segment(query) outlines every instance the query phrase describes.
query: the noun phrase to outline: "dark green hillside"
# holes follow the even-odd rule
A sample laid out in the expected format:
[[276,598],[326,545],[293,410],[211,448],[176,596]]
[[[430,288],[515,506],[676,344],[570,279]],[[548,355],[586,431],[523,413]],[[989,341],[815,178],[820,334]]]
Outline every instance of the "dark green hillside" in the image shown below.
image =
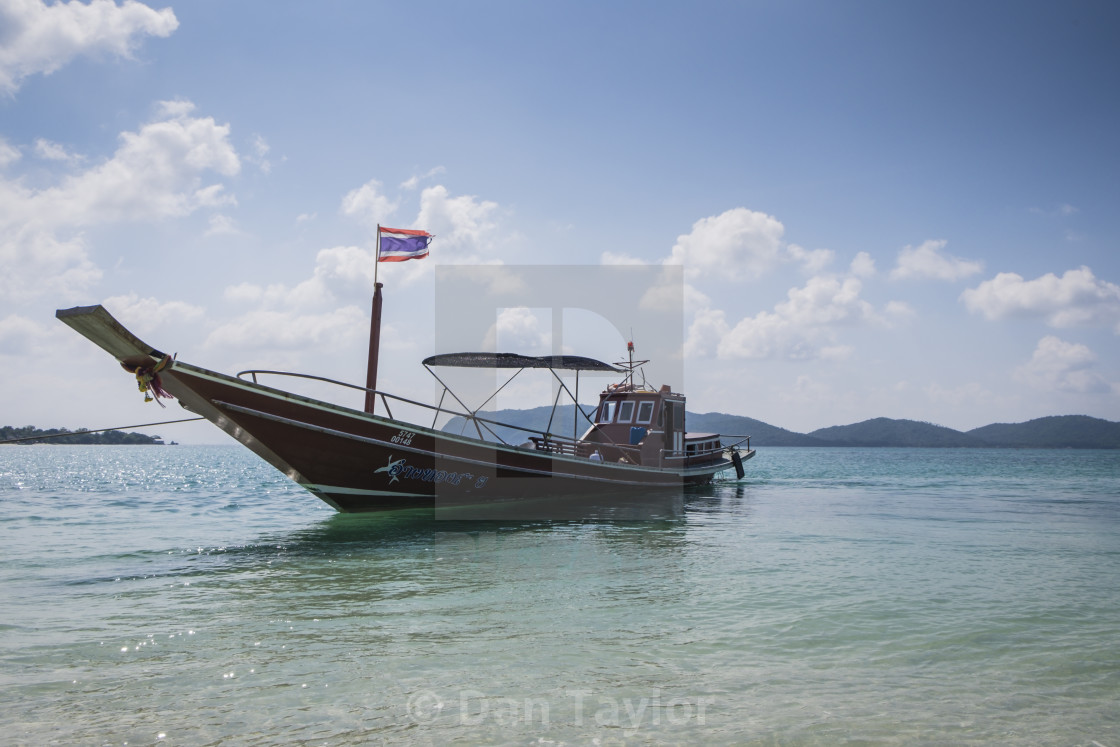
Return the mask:
[[[878,418],[853,424],[820,429],[807,434],[800,434],[747,417],[716,413],[689,413],[685,424],[690,432],[751,436],[751,447],[796,446],[929,447],[1078,448],[1120,448],[1120,424],[1086,416],[1061,416],[1042,418],[1019,424],[994,424],[966,432],[919,421]],[[547,428],[551,407],[544,406],[527,410],[503,410],[481,416],[538,431]],[[573,405],[559,407],[551,427],[553,433],[570,436],[572,432]],[[463,418],[454,418],[443,430],[477,437],[475,429],[469,424],[465,430]],[[509,443],[523,443],[530,434],[512,429],[494,428]],[[588,420],[580,418],[576,432],[580,435],[588,428]],[[491,441],[494,436],[484,432],[484,437]]]
[[813,431],[809,435],[820,440],[849,446],[896,447],[961,447],[989,445],[970,435],[945,427],[918,421],[877,418],[850,425],[830,427]]
[[1024,448],[1100,448],[1113,449],[1120,448],[1120,424],[1083,415],[1045,417],[1018,424],[993,424],[972,430],[967,433],[988,445]]
[[[747,436],[751,436],[751,446],[817,446],[830,445],[815,437],[790,431],[752,418],[718,413],[686,413],[686,427],[691,432],[714,433]],[[725,443],[730,439],[724,438]]]
[[[828,445],[815,438],[776,427],[751,418],[717,413],[698,414],[689,412],[685,415],[688,431],[751,436],[751,446],[815,446]],[[547,427],[551,410],[550,405],[524,410],[503,410],[488,414],[480,413],[482,417],[542,432]],[[574,410],[572,405],[558,407],[550,429],[554,433],[571,436]],[[444,431],[478,437],[473,425],[467,424],[464,430],[464,418],[456,417],[443,427]],[[525,441],[530,434],[510,429],[495,427],[495,431],[508,443],[520,443]],[[585,418],[579,418],[576,434],[581,436],[590,425]],[[483,435],[488,440],[493,440],[493,436],[484,430]],[[584,406],[585,412],[594,413],[594,407]]]

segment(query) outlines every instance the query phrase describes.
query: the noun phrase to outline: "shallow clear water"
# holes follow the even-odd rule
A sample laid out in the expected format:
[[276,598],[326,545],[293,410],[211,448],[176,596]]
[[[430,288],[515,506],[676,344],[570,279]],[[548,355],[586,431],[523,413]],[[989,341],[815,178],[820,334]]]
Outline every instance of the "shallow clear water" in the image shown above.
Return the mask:
[[240,744],[491,743],[980,744],[1120,745],[1120,452],[867,449],[766,449],[747,465],[747,478],[657,504],[651,520],[437,522],[416,513],[340,516],[238,447],[77,447],[44,445],[0,449],[0,741],[13,744]]

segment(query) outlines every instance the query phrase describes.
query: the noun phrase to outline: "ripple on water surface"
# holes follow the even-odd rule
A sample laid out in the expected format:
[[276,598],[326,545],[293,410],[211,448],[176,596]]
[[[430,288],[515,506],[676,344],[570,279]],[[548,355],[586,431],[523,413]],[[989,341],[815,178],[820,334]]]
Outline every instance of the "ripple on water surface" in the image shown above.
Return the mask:
[[332,512],[251,455],[229,447],[35,447],[0,449],[0,530],[5,534],[0,589],[6,608],[0,628],[0,727],[17,743],[65,742],[206,743],[529,742],[706,742],[771,744],[896,743],[1120,744],[1114,704],[1120,699],[1118,454],[948,450],[770,449],[748,464],[748,480],[687,494],[650,520],[434,521],[420,512],[345,517]]

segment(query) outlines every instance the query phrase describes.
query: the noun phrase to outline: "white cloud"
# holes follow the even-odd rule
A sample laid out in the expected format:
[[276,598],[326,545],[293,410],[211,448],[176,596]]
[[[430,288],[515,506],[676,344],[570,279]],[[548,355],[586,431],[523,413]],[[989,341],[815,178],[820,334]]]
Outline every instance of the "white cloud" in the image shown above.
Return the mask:
[[784,260],[781,241],[784,231],[783,225],[772,216],[742,208],[734,208],[716,216],[707,217],[695,222],[689,234],[679,236],[667,262],[684,265],[687,277],[716,276],[732,280],[750,279],[760,276]]
[[383,224],[397,211],[398,203],[391,200],[383,194],[381,182],[374,180],[370,180],[365,184],[347,193],[342,200],[341,210],[344,215],[355,217],[372,230],[380,223]]
[[1016,370],[1015,374],[1017,379],[1039,390],[1086,394],[1109,393],[1113,387],[1097,372],[1090,370],[1096,363],[1097,357],[1087,346],[1077,343],[1068,343],[1054,336],[1046,336],[1039,341],[1030,361]]
[[206,311],[201,307],[178,301],[162,302],[152,297],[142,298],[135,293],[105,299],[103,305],[123,324],[133,331],[141,334],[150,332],[173,322],[194,322],[202,319]]
[[227,235],[240,235],[242,232],[237,228],[236,221],[232,218],[228,216],[220,214],[215,214],[209,217],[209,224],[204,236]]
[[414,175],[400,185],[401,189],[412,190],[417,188],[422,180],[426,180],[435,176],[440,175],[446,172],[445,166],[436,166],[425,173],[421,175]]
[[717,309],[704,308],[697,311],[687,332],[684,348],[684,355],[686,359],[693,359],[712,356],[718,349],[723,339],[730,332],[731,328],[727,321],[725,312]]
[[14,94],[26,77],[38,73],[49,74],[59,69],[79,55],[106,55],[129,59],[141,36],[149,35],[167,37],[178,27],[178,21],[170,8],[154,10],[138,2],[127,0],[120,6],[109,0],[94,0],[87,4],[74,1],[46,4],[40,0],[4,0],[0,5],[0,28],[4,28],[4,39],[0,51],[0,93]]
[[801,264],[803,269],[810,274],[816,274],[821,272],[833,262],[835,254],[832,250],[825,249],[807,250],[795,244],[788,244],[786,250],[791,259]]
[[965,260],[952,256],[944,255],[942,251],[947,243],[945,240],[928,240],[918,247],[906,246],[899,253],[896,267],[890,273],[890,279],[921,279],[926,278],[950,281],[959,280],[981,272],[983,268],[983,262]]
[[317,253],[315,266],[310,277],[293,286],[274,284],[265,287],[245,282],[224,289],[224,297],[233,302],[258,304],[264,309],[275,309],[279,308],[305,312],[312,309],[338,306],[340,297],[371,294],[374,284],[374,271],[375,259],[373,250],[352,246],[339,246],[321,250]]
[[120,136],[121,144],[110,160],[81,174],[66,178],[60,186],[46,190],[34,197],[42,210],[73,225],[89,225],[126,220],[145,220],[186,215],[202,207],[235,203],[235,198],[224,196],[224,186],[219,183],[203,185],[201,175],[211,171],[231,178],[240,172],[240,161],[228,138],[230,129],[228,125],[219,125],[210,117],[196,118],[188,115],[193,106],[182,102],[164,102],[159,113],[167,118],[144,125],[139,132],[125,132]]
[[267,157],[270,151],[270,147],[264,138],[260,134],[256,134],[252,137],[251,144],[251,155],[248,159],[257,166],[262,173],[269,174],[271,170],[271,163]]
[[546,355],[551,353],[551,330],[549,326],[551,322],[543,323],[534,311],[526,307],[510,307],[501,310],[495,323],[486,333],[483,343],[484,349],[500,352],[514,351],[525,355]]
[[891,301],[886,304],[885,310],[888,315],[892,317],[899,318],[911,317],[915,315],[915,309],[905,302],[899,301]]
[[1080,212],[1077,207],[1067,203],[1063,203],[1054,208],[1046,209],[1035,207],[1030,208],[1030,212],[1046,217],[1068,217],[1076,214]]
[[237,175],[241,164],[228,139],[229,126],[217,125],[212,118],[190,117],[194,105],[183,101],[162,103],[158,113],[165,118],[145,125],[137,132],[122,132],[119,147],[111,158],[84,171],[67,176],[54,186],[37,190],[26,187],[21,181],[0,178],[0,262],[6,270],[0,277],[0,292],[17,301],[47,294],[71,298],[101,278],[101,271],[89,260],[81,228],[115,222],[151,220],[182,216],[206,207],[235,204],[221,183],[204,184],[203,176],[212,172],[225,176]]
[[860,251],[850,264],[850,273],[858,277],[865,278],[869,278],[874,276],[876,272],[875,262],[868,252]]
[[64,146],[42,138],[40,138],[35,141],[34,149],[37,156],[46,160],[69,162],[82,160],[81,156],[69,153]]
[[6,139],[0,136],[0,168],[4,168],[18,161],[22,156],[19,149],[9,144]]
[[481,201],[470,195],[451,197],[443,185],[422,189],[420,211],[414,225],[437,236],[441,262],[450,259],[477,260],[488,257],[494,247],[497,224],[494,216],[498,208],[497,202]]
[[1048,325],[1056,328],[1095,325],[1114,325],[1114,330],[1120,335],[1120,286],[1096,278],[1088,267],[1083,266],[1079,269],[1066,271],[1060,278],[1051,273],[1029,281],[1014,273],[1001,273],[991,280],[982,282],[977,288],[965,290],[960,297],[970,311],[983,314],[988,320],[1015,316],[1026,317],[1042,317]]
[[292,311],[256,310],[216,328],[206,339],[204,346],[237,350],[267,350],[273,348],[300,350],[323,345],[344,348],[359,344],[368,337],[369,319],[357,306],[347,306],[320,314],[301,314]]
[[852,352],[850,348],[835,343],[835,330],[838,326],[884,322],[871,305],[860,297],[862,285],[858,278],[826,275],[810,278],[803,287],[790,289],[784,302],[777,304],[772,312],[764,311],[741,320],[731,327],[723,310],[700,309],[694,317],[685,346],[686,355],[703,356],[714,354],[721,359],[760,358],[783,358],[796,359],[849,357]]
[[804,287],[791,289],[787,294],[789,300],[774,307],[781,316],[800,326],[844,323],[876,319],[872,305],[859,297],[862,289],[861,281],[854,277],[838,278],[834,276],[818,276],[809,279]]
[[601,253],[600,263],[604,265],[620,265],[643,266],[648,264],[645,260],[623,253],[612,252],[608,250]]

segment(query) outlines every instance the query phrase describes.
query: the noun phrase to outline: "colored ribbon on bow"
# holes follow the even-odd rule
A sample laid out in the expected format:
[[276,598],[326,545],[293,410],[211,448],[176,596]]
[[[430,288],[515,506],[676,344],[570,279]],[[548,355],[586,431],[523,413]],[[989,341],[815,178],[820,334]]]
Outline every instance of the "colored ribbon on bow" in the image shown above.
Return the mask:
[[173,356],[165,355],[160,361],[153,366],[138,365],[130,366],[122,362],[122,368],[135,375],[140,393],[144,393],[146,402],[155,401],[161,408],[166,406],[159,400],[162,398],[173,399],[172,395],[165,391],[161,384],[159,373],[171,365],[174,361]]

